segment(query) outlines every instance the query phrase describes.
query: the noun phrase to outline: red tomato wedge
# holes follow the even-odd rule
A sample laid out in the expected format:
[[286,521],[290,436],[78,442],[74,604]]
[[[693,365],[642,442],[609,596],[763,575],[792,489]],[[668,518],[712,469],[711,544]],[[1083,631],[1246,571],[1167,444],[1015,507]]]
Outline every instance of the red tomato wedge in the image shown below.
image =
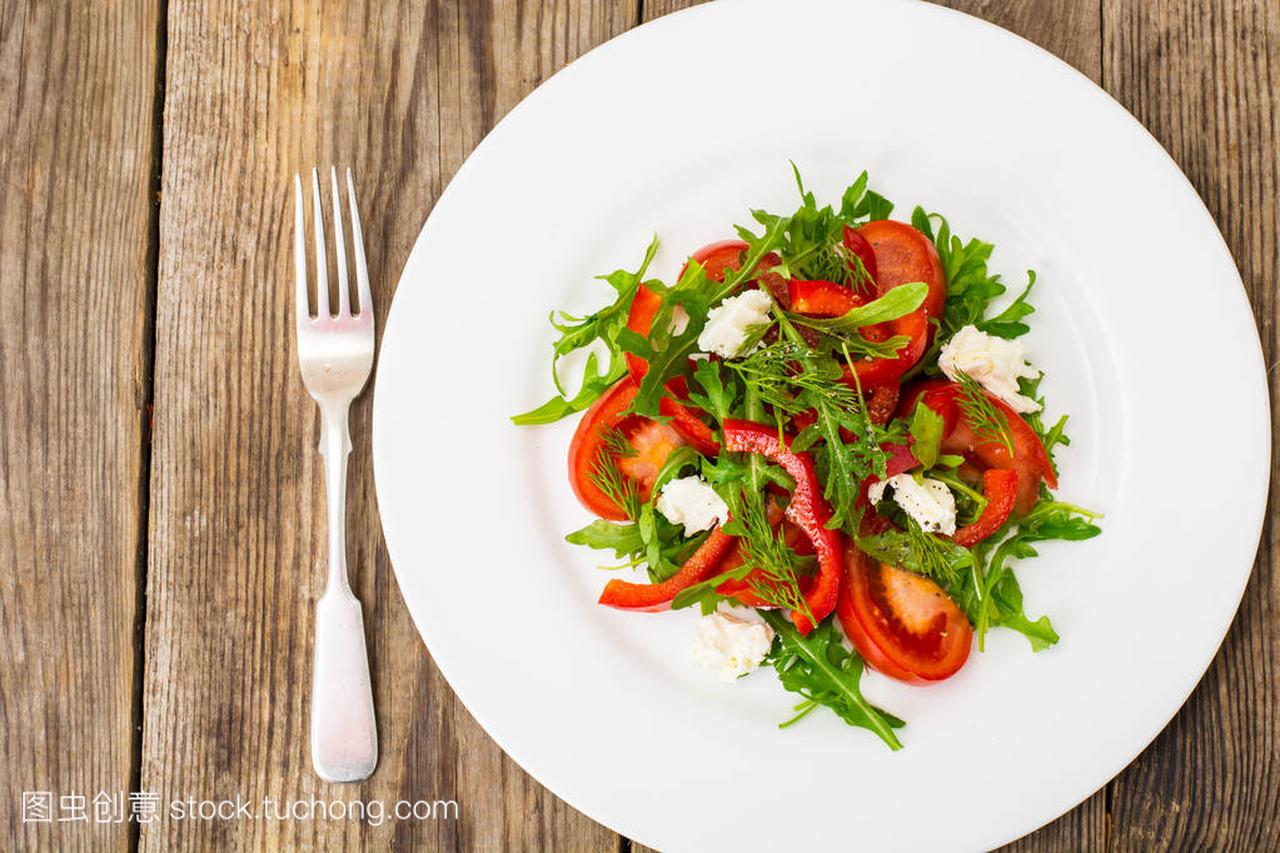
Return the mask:
[[872,560],[850,544],[845,553],[846,570],[837,605],[838,619],[854,646],[870,665],[884,674],[904,682],[922,684],[944,680],[960,669],[970,654],[973,630],[963,612],[935,582],[918,574]]
[[[709,244],[695,251],[689,258],[702,264],[707,278],[717,282],[723,281],[726,271],[736,269],[741,265],[742,254],[749,246],[742,240],[725,240]],[[628,316],[628,328],[641,335],[648,335],[654,317],[661,306],[661,297],[641,284],[634,297]],[[627,352],[626,357],[629,373],[638,382],[647,371],[647,363],[643,358]],[[683,266],[679,277],[683,277],[684,270]]]
[[1041,478],[1053,490],[1059,485],[1048,453],[1039,437],[1020,415],[999,399],[988,393],[987,397],[1004,416],[1008,424],[1012,456],[1002,442],[984,439],[963,416],[958,401],[962,393],[959,386],[946,380],[934,379],[915,384],[904,394],[898,413],[908,417],[917,400],[921,400],[944,418],[944,435],[941,448],[944,453],[963,455],[983,469],[1004,469],[1016,471],[1018,480],[1013,512],[1020,514],[1028,512],[1037,501]]
[[[606,459],[611,459],[623,475],[634,487],[640,500],[648,500],[657,476],[672,451],[686,442],[672,426],[639,416],[625,414],[639,387],[630,377],[624,377],[589,408],[580,421],[570,444],[568,459],[570,481],[574,492],[585,507],[603,518],[619,521],[626,520],[626,512],[594,482],[594,474]],[[618,455],[605,439],[613,430],[632,449],[625,455]]]
[[[933,242],[924,234],[910,224],[892,220],[878,220],[867,223],[852,232],[870,244],[875,258],[877,292],[881,295],[902,284],[919,281],[925,282],[930,288],[922,306],[928,317],[941,319],[945,309],[947,284],[944,270]],[[850,231],[846,231],[846,246]]]
[[867,274],[867,279],[858,283],[855,289],[860,295],[874,297],[876,290],[875,283],[878,279],[878,267],[873,247],[866,238],[855,230],[845,227],[843,234],[843,241],[846,248],[861,261],[864,270]]
[[[667,387],[673,396],[663,398],[658,405],[662,415],[671,419],[671,426],[690,444],[702,454],[710,456],[719,453],[719,444],[715,441],[713,431],[687,406],[680,402],[686,393],[682,386],[676,388],[674,384]],[[738,267],[747,244],[739,240],[726,240],[704,246],[692,255],[691,259],[702,263],[707,276],[715,281],[722,281],[727,271]],[[653,319],[661,307],[661,297],[641,284],[633,298],[628,317],[628,328],[642,335],[649,334]],[[648,365],[644,359],[632,353],[625,353],[628,371],[634,383],[639,383],[647,371]]]

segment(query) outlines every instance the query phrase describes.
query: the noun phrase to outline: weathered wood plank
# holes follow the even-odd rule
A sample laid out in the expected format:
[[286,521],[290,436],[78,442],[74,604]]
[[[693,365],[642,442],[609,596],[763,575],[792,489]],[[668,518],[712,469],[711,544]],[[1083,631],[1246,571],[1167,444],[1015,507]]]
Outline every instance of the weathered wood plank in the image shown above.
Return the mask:
[[[1172,1],[1106,0],[1104,64],[1106,87],[1153,132],[1191,179],[1217,221],[1239,265],[1259,326],[1268,366],[1277,359],[1277,278],[1280,273],[1280,164],[1280,7],[1272,0],[1224,0],[1192,4]],[[1113,784],[1114,847],[1121,849],[1280,850],[1280,697],[1280,574],[1276,568],[1280,548],[1274,519],[1277,508],[1273,490],[1270,521],[1264,531],[1257,563],[1237,618],[1219,654],[1192,698],[1157,741]],[[1277,399],[1276,371],[1270,371],[1272,400]]]
[[[134,677],[134,626],[143,510],[144,429],[149,388],[149,251],[152,215],[151,180],[157,9],[151,2],[85,8],[17,2],[0,5],[0,354],[0,648],[0,838],[5,849],[127,848],[128,826],[56,821],[80,813],[94,819],[92,800],[100,791],[118,797],[130,787]],[[23,822],[23,791],[49,792],[53,801],[52,824]]]
[[449,178],[491,125],[525,93],[564,63],[635,22],[634,2],[459,2],[325,4],[180,0],[170,7],[159,289],[152,539],[147,639],[143,787],[171,799],[381,800],[455,800],[458,819],[365,821],[351,820],[168,821],[144,827],[141,842],[148,849],[237,846],[324,849],[387,845],[432,849],[617,849],[618,838],[556,800],[501,753],[458,703],[423,649],[399,595],[379,532],[370,461],[370,392],[353,408],[348,527],[353,584],[364,603],[383,758],[373,780],[358,786],[326,786],[311,773],[307,743],[312,614],[324,557],[323,485],[314,408],[299,382],[292,333],[289,176],[312,163],[352,165],[357,179],[377,309],[384,319],[398,276],[425,215]]

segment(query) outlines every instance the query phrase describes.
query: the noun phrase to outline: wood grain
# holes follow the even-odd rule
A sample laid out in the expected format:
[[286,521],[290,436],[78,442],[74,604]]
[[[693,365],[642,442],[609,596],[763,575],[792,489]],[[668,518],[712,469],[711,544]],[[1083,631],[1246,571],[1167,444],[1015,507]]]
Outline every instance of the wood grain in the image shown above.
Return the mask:
[[[290,325],[288,176],[311,163],[352,165],[357,175],[380,319],[427,210],[474,145],[525,93],[578,54],[635,24],[692,4],[683,0],[401,0],[398,4],[175,0],[167,11],[167,74],[159,74],[161,8],[141,2],[85,5],[0,3],[0,456],[0,640],[11,653],[0,657],[0,822],[10,847],[130,847],[129,828],[21,824],[22,790],[88,794],[128,790],[133,762],[140,763],[141,789],[174,799],[458,801],[456,820],[167,820],[142,827],[140,844],[150,849],[226,847],[618,850],[632,845],[565,806],[508,760],[455,700],[412,629],[380,539],[369,456],[369,393],[354,409],[349,517],[353,582],[365,605],[384,760],[373,780],[356,787],[316,782],[307,753],[311,615],[324,561],[323,494],[314,410],[298,379]],[[1108,89],[1155,133],[1200,190],[1237,259],[1259,323],[1268,365],[1275,366],[1280,255],[1280,7],[1270,0],[1043,0],[947,0],[946,4],[1009,28],[1062,57]],[[1269,522],[1240,614],[1206,679],[1164,735],[1103,793],[1014,847],[1031,850],[1280,849],[1280,583],[1277,532]],[[131,751],[138,580],[147,571],[141,755]],[[151,170],[164,154],[159,234],[152,234]],[[153,139],[156,83],[164,81],[163,152]],[[146,445],[154,328],[155,445]],[[151,300],[151,255],[159,245],[156,303]]]
[[[1280,129],[1280,7],[1274,2],[1230,0],[1192,4],[1166,1],[1107,0],[1105,26],[1105,86],[1151,130],[1188,175],[1221,228],[1239,266],[1260,329],[1273,400],[1277,400],[1277,282],[1280,275]],[[1280,586],[1274,488],[1257,562],[1238,615],[1221,650],[1189,702],[1155,743],[1114,783],[1113,812],[1116,849],[1280,850]],[[1236,460],[1235,465],[1261,464],[1261,460]]]
[[134,681],[134,624],[143,518],[144,423],[149,389],[149,312],[153,99],[156,68],[156,11],[148,2],[79,10],[60,4],[0,4],[0,348],[0,649],[0,840],[2,848],[127,848],[127,824],[23,823],[23,791],[49,791],[57,811],[62,797],[86,797],[50,817],[73,815],[102,791],[116,797],[130,788]]
[[307,748],[312,614],[324,557],[323,485],[315,410],[299,381],[291,330],[291,174],[314,163],[352,165],[358,185],[377,311],[383,320],[401,268],[427,212],[451,175],[496,120],[542,79],[585,50],[635,23],[631,2],[427,2],[423,3],[209,2],[182,0],[169,8],[157,329],[155,431],[142,783],[170,800],[194,797],[293,800],[455,800],[458,819],[388,821],[380,825],[355,820],[171,821],[145,826],[140,840],[146,849],[248,847],[339,849],[367,846],[438,849],[618,849],[619,838],[558,801],[509,761],[461,707],[423,649],[396,587],[379,533],[370,462],[370,392],[353,409],[348,523],[353,586],[364,603],[383,758],[374,778],[359,786],[329,786],[312,775]]

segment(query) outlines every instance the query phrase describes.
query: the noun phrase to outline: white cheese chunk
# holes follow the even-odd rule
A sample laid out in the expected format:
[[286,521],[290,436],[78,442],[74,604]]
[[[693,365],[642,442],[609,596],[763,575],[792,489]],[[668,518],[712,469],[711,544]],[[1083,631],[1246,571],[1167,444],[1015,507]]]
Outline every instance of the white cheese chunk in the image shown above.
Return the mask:
[[723,524],[728,520],[729,510],[723,499],[699,476],[693,475],[669,481],[663,488],[656,503],[657,510],[673,524],[683,525],[686,536],[710,529],[717,523]]
[[745,291],[736,296],[727,298],[708,312],[706,324],[699,335],[698,345],[703,351],[715,353],[724,358],[733,358],[739,356],[753,328],[770,322],[772,299],[768,293],[759,289]]
[[694,659],[701,666],[718,669],[719,679],[729,683],[755,670],[770,650],[774,637],[774,630],[765,623],[742,619],[726,613],[716,612],[700,619],[696,628],[692,650]]
[[910,474],[902,473],[871,485],[867,495],[874,505],[883,500],[886,488],[893,488],[893,499],[924,531],[953,535],[956,530],[956,503],[953,495],[945,483],[925,477],[921,484]]
[[1020,413],[1037,411],[1041,408],[1037,402],[1019,393],[1018,381],[1020,377],[1034,378],[1040,372],[1025,362],[1025,346],[1019,341],[999,338],[978,330],[974,325],[968,325],[959,330],[942,349],[939,355],[938,364],[943,373],[953,381],[959,381],[961,372],[968,375],[989,392]]

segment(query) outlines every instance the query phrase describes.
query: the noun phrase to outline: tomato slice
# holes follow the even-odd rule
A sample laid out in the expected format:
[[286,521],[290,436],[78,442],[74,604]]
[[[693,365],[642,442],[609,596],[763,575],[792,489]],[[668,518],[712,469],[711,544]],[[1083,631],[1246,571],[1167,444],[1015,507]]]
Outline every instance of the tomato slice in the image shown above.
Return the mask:
[[837,604],[838,618],[855,647],[870,665],[884,674],[904,682],[922,684],[944,680],[959,670],[968,658],[972,643],[973,630],[963,612],[935,582],[914,572],[874,561],[850,544],[846,550],[846,573]]
[[[622,475],[634,486],[641,501],[649,499],[657,476],[672,451],[686,443],[681,434],[670,425],[639,416],[625,414],[638,390],[637,382],[625,376],[589,408],[580,421],[570,445],[568,459],[570,482],[575,493],[585,507],[603,518],[620,521],[628,518],[623,509],[593,481],[595,472],[606,457],[614,461]],[[632,449],[625,455],[619,455],[605,440],[607,434],[614,430]]]
[[[731,269],[737,269],[741,264],[743,252],[749,247],[744,241],[734,239],[715,242],[702,247],[689,257],[701,263],[708,278],[717,282],[723,281],[726,272]],[[629,310],[627,328],[641,335],[648,335],[654,318],[662,304],[661,297],[642,284],[637,290]],[[644,376],[647,370],[647,363],[643,358],[627,352],[626,357],[629,372],[637,382]],[[687,263],[678,277],[683,277]]]
[[[708,278],[716,282],[722,282],[728,270],[736,270],[741,266],[743,255],[749,247],[747,243],[738,239],[728,239],[707,244],[691,254],[690,259],[699,262]],[[680,277],[683,277],[684,268],[682,268]]]
[[904,283],[923,281],[930,288],[922,306],[928,317],[941,319],[945,310],[947,287],[945,273],[933,242],[923,233],[908,223],[891,220],[878,220],[867,223],[853,232],[870,244],[875,256],[877,292],[881,295]]
[[878,279],[878,266],[873,248],[867,239],[857,231],[846,226],[843,233],[843,242],[846,248],[860,260],[868,277],[867,282],[860,282],[856,289],[861,295],[874,297],[876,290],[875,283]]

